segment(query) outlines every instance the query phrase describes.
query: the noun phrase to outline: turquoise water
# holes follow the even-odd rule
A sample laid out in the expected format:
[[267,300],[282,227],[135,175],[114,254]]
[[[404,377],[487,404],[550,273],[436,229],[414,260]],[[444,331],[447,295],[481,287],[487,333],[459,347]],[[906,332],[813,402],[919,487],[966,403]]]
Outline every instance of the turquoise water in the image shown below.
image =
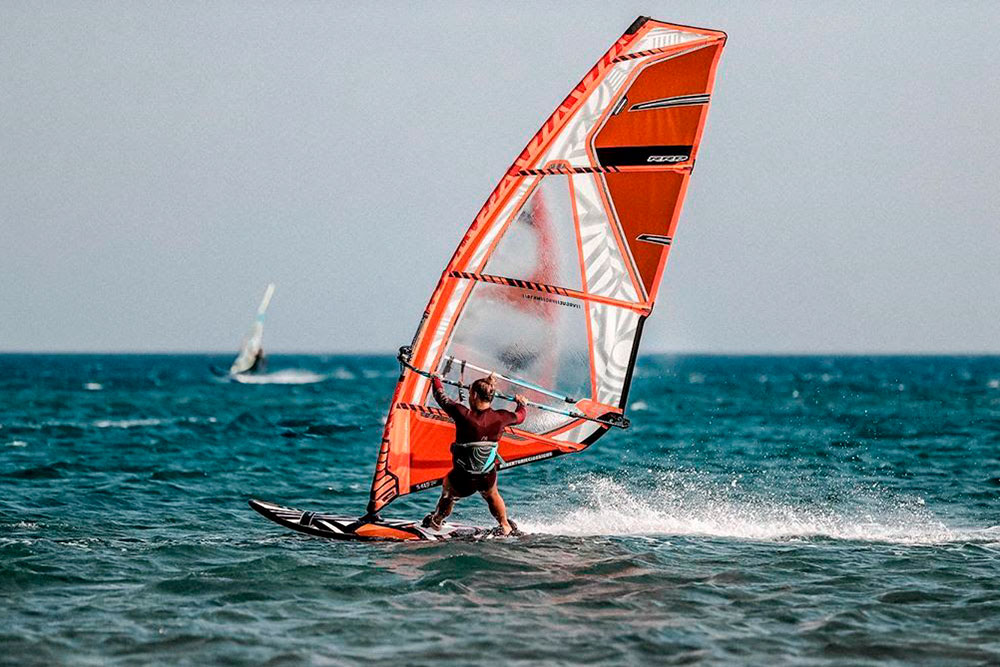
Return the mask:
[[[0,662],[12,664],[205,663],[265,664],[390,662],[394,664],[679,663],[901,663],[986,664],[1000,661],[1000,358],[646,357],[639,366],[630,400],[631,430],[610,434],[586,452],[504,472],[500,484],[513,516],[531,534],[516,540],[412,545],[335,543],[288,533],[248,510],[246,499],[256,497],[310,509],[352,514],[362,511],[396,365],[389,357],[272,357],[270,369],[304,369],[324,377],[313,384],[223,384],[209,377],[208,363],[228,364],[229,358],[198,356],[30,356],[0,355]],[[428,491],[393,503],[383,515],[414,519],[429,511],[436,494]],[[489,516],[479,499],[467,499],[455,511],[461,521],[488,524]],[[294,371],[278,375],[280,383],[312,378]]]

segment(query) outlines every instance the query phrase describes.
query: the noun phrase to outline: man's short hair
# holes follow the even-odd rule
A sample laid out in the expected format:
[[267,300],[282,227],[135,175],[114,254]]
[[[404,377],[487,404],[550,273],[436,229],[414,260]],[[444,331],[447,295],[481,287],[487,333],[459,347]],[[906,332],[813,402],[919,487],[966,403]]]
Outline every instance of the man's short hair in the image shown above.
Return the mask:
[[471,396],[488,403],[492,402],[494,395],[494,389],[492,384],[485,379],[478,379],[471,384]]

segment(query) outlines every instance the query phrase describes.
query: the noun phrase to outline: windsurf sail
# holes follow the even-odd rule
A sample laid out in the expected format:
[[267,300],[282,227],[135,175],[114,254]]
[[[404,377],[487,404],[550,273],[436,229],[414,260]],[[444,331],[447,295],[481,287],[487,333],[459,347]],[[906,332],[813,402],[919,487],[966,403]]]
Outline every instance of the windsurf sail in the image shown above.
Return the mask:
[[454,424],[432,403],[429,374],[441,374],[453,395],[475,378],[494,371],[501,389],[505,383],[544,409],[531,409],[525,422],[505,432],[498,446],[505,468],[583,450],[615,426],[627,426],[623,415],[643,324],[652,310],[704,128],[717,66],[727,36],[723,32],[670,24],[640,16],[595,65],[533,137],[482,207],[440,278],[410,346],[401,350],[401,373],[389,409],[371,489],[368,513],[375,513],[397,497],[437,485],[450,469]]
[[267,286],[264,296],[257,310],[256,316],[250,331],[244,340],[241,350],[230,368],[230,374],[235,375],[249,371],[253,368],[255,363],[262,348],[263,327],[267,309],[274,292],[275,286],[273,283]]

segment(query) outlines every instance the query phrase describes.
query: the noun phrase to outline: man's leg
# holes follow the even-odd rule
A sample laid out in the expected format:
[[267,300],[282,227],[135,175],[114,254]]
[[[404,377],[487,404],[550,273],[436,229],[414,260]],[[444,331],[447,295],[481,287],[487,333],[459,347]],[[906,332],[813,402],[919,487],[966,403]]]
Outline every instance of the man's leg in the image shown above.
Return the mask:
[[447,475],[442,482],[442,492],[435,510],[424,519],[423,525],[426,527],[440,528],[443,522],[452,512],[457,496]]
[[498,490],[498,486],[495,482],[490,488],[481,492],[481,494],[486,501],[491,513],[497,521],[504,535],[508,534],[513,531],[507,517],[506,506]]

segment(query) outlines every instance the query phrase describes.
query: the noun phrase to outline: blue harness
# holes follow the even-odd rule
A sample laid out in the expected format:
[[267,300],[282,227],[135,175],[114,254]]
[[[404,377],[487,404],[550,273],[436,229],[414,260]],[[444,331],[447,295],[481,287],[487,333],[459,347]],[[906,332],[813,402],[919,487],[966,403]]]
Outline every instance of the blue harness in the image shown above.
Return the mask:
[[468,443],[452,443],[451,448],[454,467],[459,469],[471,475],[482,475],[491,472],[498,464],[504,462],[498,454],[498,443],[490,441],[480,441]]

